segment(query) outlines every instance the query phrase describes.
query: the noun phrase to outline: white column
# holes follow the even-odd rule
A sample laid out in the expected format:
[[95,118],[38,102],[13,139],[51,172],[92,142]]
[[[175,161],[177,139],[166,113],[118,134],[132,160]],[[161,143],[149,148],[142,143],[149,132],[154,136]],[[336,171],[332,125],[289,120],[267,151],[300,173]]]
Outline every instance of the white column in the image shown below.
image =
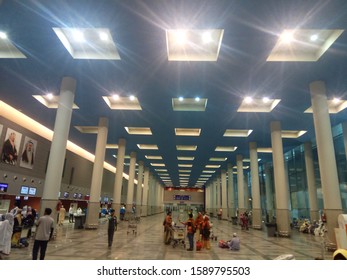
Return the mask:
[[222,201],[222,205],[221,207],[223,212],[222,213],[222,218],[223,220],[227,220],[228,218],[227,198],[227,189],[226,174],[226,170],[222,170],[221,173],[221,179],[222,191],[222,195],[221,199]]
[[332,244],[332,247],[335,247],[336,241],[334,230],[334,228],[338,227],[337,218],[339,214],[342,214],[342,207],[337,170],[335,154],[329,114],[326,93],[325,85],[323,81],[315,81],[310,84],[311,99],[312,105],[314,123],[316,138],[320,172],[323,195],[324,209],[327,219],[327,231],[328,237]]
[[255,229],[261,229],[262,227],[262,219],[261,202],[260,195],[259,174],[258,158],[257,149],[257,144],[254,142],[250,142],[249,146],[250,148],[250,158],[251,176],[252,198],[252,227]]
[[220,176],[217,176],[216,181],[216,191],[217,197],[216,202],[217,208],[217,212],[218,214],[220,207],[221,209],[221,183]]
[[274,211],[273,213],[274,207],[273,203],[274,201],[274,193],[272,187],[272,174],[270,169],[270,165],[268,164],[269,163],[265,164],[265,182],[266,202],[266,209],[267,215],[266,222],[272,222]]
[[227,166],[228,178],[228,201],[229,217],[235,217],[236,215],[235,198],[233,182],[233,167],[231,163],[230,162]]
[[142,188],[143,180],[144,163],[143,161],[139,161],[138,176],[138,182],[136,192],[136,207],[137,215],[140,216],[141,216],[141,212],[142,208],[141,209],[142,194],[143,186]]
[[116,169],[114,185],[113,190],[114,188],[113,195],[113,199],[112,208],[116,210],[116,215],[118,215],[120,210],[121,202],[121,197],[123,178],[124,164],[125,152],[126,140],[121,138],[118,142],[118,148],[116,164]]
[[141,216],[147,216],[148,214],[147,210],[148,204],[148,198],[149,180],[149,169],[150,168],[146,167],[144,169],[144,178],[143,183],[144,183],[142,199]]
[[56,208],[58,200],[58,196],[61,185],[64,162],[65,162],[66,148],[70,127],[72,111],[76,86],[76,80],[70,77],[64,77],[61,84],[58,108],[55,121],[53,138],[51,145],[45,180],[41,202],[40,212],[40,216],[43,215],[45,208],[52,208],[52,215],[56,221]]
[[238,207],[239,213],[238,217],[240,217],[240,214],[245,212],[246,210],[245,203],[244,188],[244,184],[243,165],[243,156],[241,155],[237,155],[236,160],[237,158],[237,178],[238,196]]
[[305,162],[308,187],[309,202],[310,212],[310,220],[312,221],[316,220],[317,222],[319,219],[318,204],[317,195],[317,191],[315,181],[314,169],[314,165],[312,151],[312,143],[307,141],[304,145]]
[[88,208],[85,226],[85,228],[92,229],[98,228],[99,217],[100,205],[100,196],[102,184],[103,172],[103,168],[105,157],[105,153],[107,141],[108,129],[108,118],[100,118],[99,120],[96,146],[94,163],[93,167],[91,184],[90,195],[90,199],[88,204]]
[[288,185],[286,179],[284,164],[283,146],[282,141],[281,129],[281,125],[279,121],[271,121],[271,139],[273,154],[272,153],[273,158],[274,178],[275,183],[276,203],[276,220],[278,232],[280,236],[290,236],[290,223],[289,200],[289,194]]
[[136,158],[136,152],[131,152],[130,155],[129,177],[128,183],[127,198],[127,211],[131,211],[134,200],[134,182],[135,176]]

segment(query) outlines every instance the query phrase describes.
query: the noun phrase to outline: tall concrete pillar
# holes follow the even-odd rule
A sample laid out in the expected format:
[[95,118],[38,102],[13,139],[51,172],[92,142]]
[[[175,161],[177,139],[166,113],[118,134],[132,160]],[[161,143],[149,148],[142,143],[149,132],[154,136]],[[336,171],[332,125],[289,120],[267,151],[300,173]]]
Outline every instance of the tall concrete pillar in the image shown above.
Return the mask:
[[235,196],[234,192],[233,175],[233,167],[231,163],[230,162],[227,166],[228,178],[228,186],[227,190],[228,196],[228,201],[229,217],[235,217],[236,215]]
[[221,183],[220,176],[217,176],[216,179],[216,193],[217,197],[216,200],[217,210],[216,208],[217,212],[218,214],[221,207]]
[[236,156],[237,164],[237,177],[238,197],[238,214],[239,212],[238,219],[240,216],[240,214],[245,212],[246,210],[245,200],[244,189],[244,184],[243,165],[243,157],[242,155],[238,155]]
[[127,211],[131,211],[133,203],[134,203],[134,182],[135,176],[136,158],[136,152],[131,152],[130,155],[129,177],[128,183],[127,198],[127,208],[126,206]]
[[288,185],[286,179],[284,164],[283,146],[282,141],[281,125],[279,121],[271,121],[271,137],[274,174],[275,187],[276,199],[276,220],[278,232],[279,235],[287,237],[291,235],[290,222],[289,199],[289,194]]
[[100,118],[99,120],[97,138],[96,146],[94,163],[93,167],[90,194],[90,199],[88,204],[88,208],[85,226],[86,229],[94,229],[98,228],[100,205],[100,197],[102,184],[103,172],[103,168],[105,157],[105,153],[107,141],[108,129],[108,118]]
[[48,162],[47,169],[41,202],[40,213],[41,217],[44,213],[45,208],[51,208],[53,217],[56,221],[57,214],[56,210],[58,199],[58,195],[60,190],[63,170],[64,162],[65,162],[66,148],[70,127],[72,111],[76,87],[76,80],[70,77],[64,77],[61,84],[58,108],[55,121],[53,138],[52,140]]
[[142,194],[143,186],[142,188],[143,180],[144,163],[143,161],[139,161],[138,176],[138,182],[136,192],[136,207],[137,215],[139,216],[143,215],[141,214],[142,208],[141,209],[142,198]]
[[325,85],[323,81],[315,81],[310,84],[310,89],[312,106],[314,123],[316,137],[319,165],[322,186],[324,206],[324,210],[327,220],[328,237],[331,243],[331,247],[336,247],[336,241],[334,229],[338,227],[337,216],[342,213],[342,207],[337,170],[335,154],[329,114],[326,93]]
[[148,207],[148,198],[149,180],[149,169],[150,168],[146,167],[144,169],[144,176],[143,183],[144,185],[143,190],[142,201],[141,212],[141,216],[145,217],[146,216],[148,215],[147,209]]
[[312,221],[316,220],[317,222],[319,219],[318,205],[317,192],[315,181],[314,169],[314,165],[312,153],[312,143],[307,141],[304,145],[305,162],[308,187],[309,202],[310,212],[310,220]]
[[258,159],[257,148],[257,144],[254,142],[250,142],[249,146],[250,148],[250,159],[251,175],[252,197],[252,227],[255,229],[261,229],[262,227],[262,218],[261,203],[260,194],[259,173]]
[[223,212],[222,213],[222,218],[223,220],[227,220],[228,219],[228,215],[227,198],[227,189],[226,174],[226,170],[222,170],[221,173],[221,180],[222,192],[221,201],[222,199],[221,207]]
[[274,194],[272,186],[273,186],[273,182],[272,177],[271,168],[269,164],[265,164],[265,182],[266,202],[266,211],[267,215],[266,222],[272,222],[274,214]]
[[121,197],[123,178],[124,164],[125,152],[126,144],[126,140],[121,138],[118,142],[118,148],[116,165],[116,169],[115,180],[113,190],[114,188],[113,195],[113,200],[112,207],[116,212],[116,216],[119,213],[121,205]]

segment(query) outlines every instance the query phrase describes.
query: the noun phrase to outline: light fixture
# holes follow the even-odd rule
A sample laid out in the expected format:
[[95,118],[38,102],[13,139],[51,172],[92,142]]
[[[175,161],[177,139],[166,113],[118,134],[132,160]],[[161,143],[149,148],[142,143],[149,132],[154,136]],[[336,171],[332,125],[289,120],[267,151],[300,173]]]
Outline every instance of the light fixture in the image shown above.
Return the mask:
[[199,102],[200,100],[199,96],[198,98],[197,96],[195,99],[196,102]]
[[3,39],[7,39],[8,38],[6,33],[4,32],[0,32],[0,38]]
[[109,38],[108,34],[105,32],[101,32],[100,31],[99,36],[102,41],[107,41]]
[[112,96],[113,100],[119,100],[119,95],[117,94],[113,94]]
[[85,40],[84,35],[82,31],[75,29],[77,30],[73,30],[73,34],[75,41],[80,42],[84,42]]
[[183,101],[184,99],[184,98],[180,96],[178,99],[179,101]]
[[128,98],[132,101],[135,100],[135,96],[133,95],[132,95]]
[[293,32],[291,31],[287,31],[283,32],[280,36],[280,40],[285,43],[289,43],[293,41],[294,37]]
[[265,103],[267,103],[271,100],[267,97],[263,97],[262,101]]

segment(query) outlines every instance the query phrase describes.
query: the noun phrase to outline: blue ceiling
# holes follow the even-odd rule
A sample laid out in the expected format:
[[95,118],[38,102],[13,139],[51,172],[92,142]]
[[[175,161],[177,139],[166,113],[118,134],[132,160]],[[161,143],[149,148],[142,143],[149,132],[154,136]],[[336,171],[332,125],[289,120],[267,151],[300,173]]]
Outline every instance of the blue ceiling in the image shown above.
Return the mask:
[[[56,110],[48,109],[34,99],[31,95],[49,92],[59,93],[62,76],[72,76],[78,81],[75,102],[81,109],[73,111],[69,139],[94,154],[96,135],[82,134],[73,126],[96,126],[100,117],[109,117],[108,143],[115,144],[121,136],[127,140],[126,155],[135,150],[138,160],[142,160],[154,171],[144,154],[161,155],[174,185],[179,185],[177,156],[195,156],[189,184],[193,186],[211,157],[227,157],[228,161],[221,164],[224,169],[228,162],[235,164],[236,154],[242,154],[245,158],[249,157],[249,141],[256,141],[259,147],[271,147],[270,122],[279,119],[283,130],[308,130],[306,134],[297,139],[282,139],[285,151],[315,137],[312,114],[302,113],[311,106],[309,83],[316,80],[322,80],[326,83],[328,99],[337,96],[346,100],[347,75],[347,33],[343,32],[337,40],[317,62],[266,62],[267,58],[283,29],[347,29],[347,1],[238,0],[203,0],[169,1],[162,0],[128,1],[94,0],[24,1],[2,0],[0,6],[0,29],[7,32],[12,40],[28,59],[0,59],[0,99],[53,130]],[[164,30],[177,28],[198,29],[225,29],[218,60],[214,62],[168,62]],[[52,27],[109,28],[120,52],[121,60],[74,60],[63,46],[54,32]],[[265,95],[282,100],[271,113],[238,113],[237,109],[246,95],[261,98]],[[101,97],[115,91],[135,94],[144,110],[138,111],[111,110]],[[191,98],[198,96],[208,99],[206,112],[178,112],[172,110],[171,99],[180,96]],[[174,127],[202,128],[201,137],[175,137]],[[132,136],[125,131],[124,126],[136,127],[147,126],[152,129],[153,136]],[[226,129],[252,129],[253,133],[247,138],[222,137]],[[219,153],[214,151],[216,146],[238,146],[235,153]],[[137,149],[136,144],[158,144],[159,150],[151,152]],[[178,144],[199,146],[195,152],[179,152],[175,149]],[[331,116],[332,126],[347,119],[346,111]],[[115,166],[114,150],[107,150],[106,161]],[[260,154],[262,161],[271,160],[271,154]]]

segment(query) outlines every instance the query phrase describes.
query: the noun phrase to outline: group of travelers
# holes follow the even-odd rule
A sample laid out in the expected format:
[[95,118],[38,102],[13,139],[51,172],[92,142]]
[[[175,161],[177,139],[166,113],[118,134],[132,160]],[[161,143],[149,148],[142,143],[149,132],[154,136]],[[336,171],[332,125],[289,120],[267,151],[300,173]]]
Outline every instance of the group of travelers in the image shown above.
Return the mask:
[[[187,236],[189,243],[189,248],[187,248],[187,251],[194,251],[194,236],[196,236],[196,240],[197,244],[201,244],[201,247],[210,250],[211,247],[210,242],[210,234],[211,226],[208,215],[203,215],[200,211],[198,214],[195,220],[194,220],[192,212],[188,212],[188,218],[185,222],[180,220],[178,221],[186,227]],[[173,239],[174,231],[174,224],[172,220],[172,212],[168,211],[163,223],[164,229],[164,243],[169,245]]]
[[[199,250],[198,246],[201,246],[201,249],[211,250],[211,245],[210,241],[212,224],[211,225],[209,216],[200,212],[197,215],[195,220],[191,211],[188,211],[188,218],[185,222],[180,220],[178,221],[186,227],[186,231],[187,237],[189,244],[189,248],[187,248],[187,251],[194,251],[194,238],[195,236],[197,250]],[[164,229],[164,244],[170,245],[173,238],[175,228],[175,224],[172,219],[172,213],[169,209],[163,223]],[[232,239],[228,242],[228,246],[230,250],[236,251],[240,249],[240,240],[236,233],[233,233]]]

